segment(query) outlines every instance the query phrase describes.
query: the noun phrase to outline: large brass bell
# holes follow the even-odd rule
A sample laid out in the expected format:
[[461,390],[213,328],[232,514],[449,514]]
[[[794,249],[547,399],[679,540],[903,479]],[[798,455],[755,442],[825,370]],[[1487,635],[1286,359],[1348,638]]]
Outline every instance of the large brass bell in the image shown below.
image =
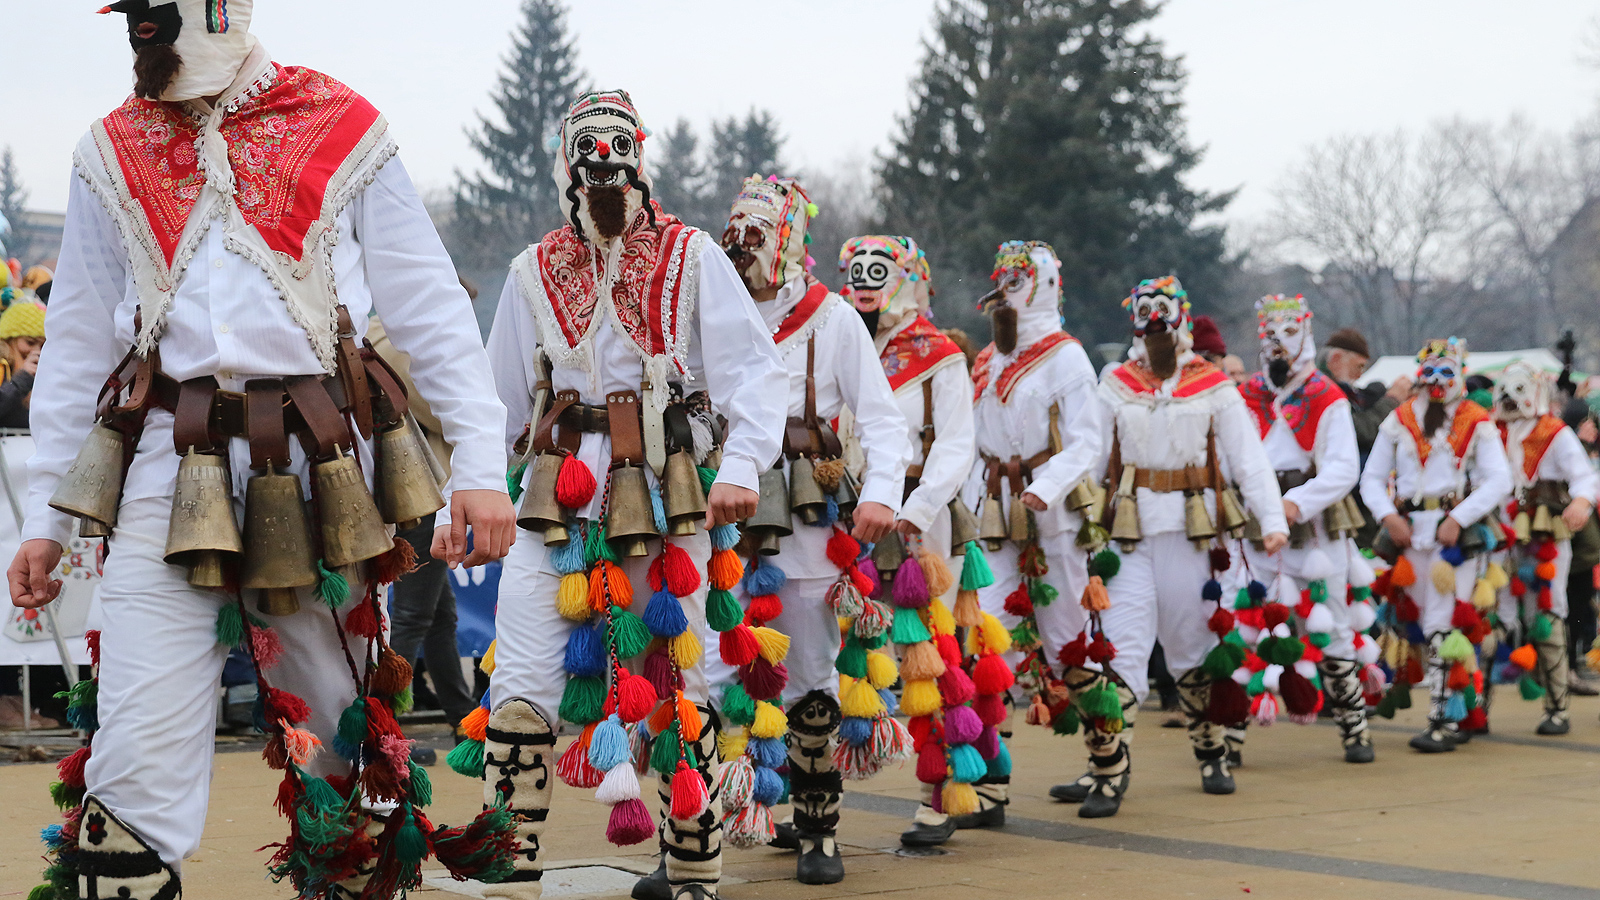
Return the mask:
[[1232,486],[1226,486],[1218,494],[1218,499],[1220,526],[1221,531],[1230,535],[1236,535],[1243,527],[1247,518],[1237,495]]
[[1011,495],[1008,513],[1007,531],[1010,539],[1020,544],[1028,542],[1030,538],[1032,513],[1023,502],[1020,493]]
[[1336,538],[1352,533],[1355,529],[1354,523],[1350,520],[1348,510],[1344,498],[1330,505],[1325,511],[1323,517],[1324,527],[1329,537]]
[[250,478],[246,487],[243,558],[240,581],[241,588],[263,590],[259,604],[260,610],[267,615],[280,616],[293,614],[299,607],[295,589],[315,585],[318,577],[300,479],[295,475],[277,473],[269,466],[267,473]]
[[561,546],[568,543],[567,510],[556,501],[556,486],[563,458],[559,453],[544,452],[536,455],[530,464],[527,484],[518,513],[517,525],[521,528],[542,533],[546,546]]
[[436,512],[446,504],[426,456],[421,435],[403,418],[398,424],[377,434],[375,442],[375,500],[385,522],[396,524],[398,529],[405,530],[419,525],[424,517]]
[[1203,491],[1186,491],[1185,496],[1185,517],[1186,535],[1189,540],[1198,542],[1210,540],[1216,536],[1217,531],[1205,504]]
[[745,531],[750,534],[759,552],[764,555],[776,555],[779,551],[779,538],[793,534],[792,521],[788,500],[788,491],[781,466],[776,466],[760,474],[758,486],[759,498],[756,513],[745,523]]
[[112,533],[111,527],[97,520],[89,518],[82,518],[79,520],[78,537],[86,539],[93,539],[110,537]]
[[1000,498],[992,496],[986,496],[983,501],[980,518],[979,535],[991,551],[999,550],[1009,536]]
[[1123,544],[1125,548],[1141,540],[1142,536],[1134,484],[1136,470],[1130,466],[1123,470],[1121,480],[1115,500],[1111,538]]
[[696,533],[697,523],[703,521],[708,506],[705,491],[691,452],[687,450],[680,450],[667,457],[662,480],[662,493],[670,534],[678,536],[690,536]]
[[853,511],[859,501],[860,484],[857,478],[847,467],[841,474],[839,485],[833,493],[840,518],[848,517]]
[[645,470],[641,467],[625,463],[612,469],[610,476],[610,491],[606,519],[606,535],[619,554],[624,557],[640,557],[648,554],[647,540],[658,535]]
[[978,520],[958,497],[948,503],[951,526],[951,555],[964,555],[969,542],[978,539],[979,533]]
[[1560,541],[1565,541],[1572,539],[1572,532],[1568,527],[1564,518],[1560,514],[1552,515],[1552,524],[1551,535],[1553,540]]
[[1548,506],[1540,503],[1535,510],[1531,525],[1531,531],[1533,535],[1547,535],[1553,532],[1552,517]]
[[1522,544],[1528,543],[1532,537],[1532,528],[1531,519],[1525,508],[1525,504],[1519,504],[1519,510],[1513,521],[1513,529],[1516,541]]
[[907,557],[903,543],[898,533],[892,531],[874,544],[871,559],[881,579],[893,577]]
[[92,427],[69,470],[59,482],[48,504],[54,509],[84,519],[92,519],[108,526],[115,524],[123,483],[123,436],[102,422]]
[[808,457],[802,456],[791,461],[788,482],[790,511],[808,525],[815,525],[823,521],[826,516],[827,498],[815,478],[814,461]]
[[437,485],[442,489],[448,481],[448,474],[435,453],[424,432],[412,413],[407,412],[404,418],[417,438],[425,462]]
[[1090,477],[1084,476],[1067,494],[1064,501],[1066,509],[1076,512],[1081,512],[1092,506],[1096,500],[1096,492],[1094,482]]
[[320,513],[324,563],[330,568],[350,567],[388,552],[393,546],[393,541],[381,517],[356,460],[338,448],[336,458],[314,465],[313,470]]
[[182,458],[177,475],[164,559],[166,563],[187,566],[189,584],[201,587],[220,587],[224,585],[223,568],[225,561],[238,557],[244,547],[233,513],[229,470],[223,458],[217,455],[196,453],[192,450]]

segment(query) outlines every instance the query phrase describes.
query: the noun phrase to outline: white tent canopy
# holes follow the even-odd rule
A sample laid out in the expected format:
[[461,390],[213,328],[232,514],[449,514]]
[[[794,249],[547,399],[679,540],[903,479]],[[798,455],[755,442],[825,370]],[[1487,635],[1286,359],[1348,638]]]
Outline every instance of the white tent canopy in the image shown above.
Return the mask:
[[[1467,374],[1483,374],[1492,376],[1513,362],[1520,361],[1530,364],[1553,375],[1562,372],[1561,360],[1550,350],[1543,347],[1523,350],[1505,351],[1479,351],[1469,352],[1467,360]],[[1414,377],[1418,365],[1414,355],[1379,356],[1357,380],[1358,384],[1365,385],[1375,381],[1390,385],[1400,376]],[[1575,378],[1581,381],[1581,376],[1575,374]]]

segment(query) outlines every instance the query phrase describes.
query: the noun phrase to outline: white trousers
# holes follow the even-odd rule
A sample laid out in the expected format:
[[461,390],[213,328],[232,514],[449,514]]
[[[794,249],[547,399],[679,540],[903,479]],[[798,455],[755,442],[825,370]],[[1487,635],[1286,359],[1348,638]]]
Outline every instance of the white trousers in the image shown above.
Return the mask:
[[[1567,582],[1570,574],[1572,559],[1572,551],[1570,539],[1557,542],[1557,555],[1554,561],[1555,576],[1550,585],[1552,615],[1565,620],[1568,614]],[[1521,610],[1519,615],[1518,599],[1512,595],[1508,587],[1499,590],[1498,610],[1501,621],[1508,624],[1531,621],[1538,611],[1538,593],[1530,582],[1527,592],[1521,600]],[[1530,547],[1513,547],[1504,553],[1502,563],[1509,576],[1517,574],[1517,570],[1526,562],[1539,565]]]
[[[575,624],[557,612],[556,597],[561,576],[551,566],[541,534],[520,529],[515,543],[503,563],[496,614],[496,667],[491,677],[490,702],[494,709],[512,697],[529,701],[554,728],[567,678],[564,665],[567,638]],[[690,627],[705,645],[705,653],[698,664],[683,671],[686,697],[704,706],[709,696],[705,661],[719,652],[705,621],[705,602],[708,591],[705,574],[711,551],[709,536],[701,529],[692,537],[672,537],[672,541],[687,552],[702,576],[700,586],[692,595],[680,598]],[[631,611],[642,615],[652,593],[646,579],[648,567],[659,547],[652,541],[652,555],[624,559],[620,564],[634,586]]]
[[[97,712],[100,724],[85,771],[86,787],[159,852],[165,863],[176,865],[199,848],[206,818],[218,704],[218,687],[228,648],[217,643],[215,623],[219,608],[230,599],[220,591],[189,586],[184,568],[163,563],[172,499],[150,498],[125,502],[110,544],[100,595],[103,617]],[[299,612],[285,617],[261,616],[249,595],[245,606],[276,629],[286,650],[281,661],[264,674],[269,685],[297,695],[309,704],[313,716],[305,726],[324,742],[307,769],[317,775],[348,772],[348,764],[330,750],[339,715],[355,697],[356,687],[328,610],[308,589],[301,589]],[[352,597],[365,596],[362,585],[352,585]],[[353,645],[352,654],[359,662],[363,648]]]
[[[766,624],[791,638],[790,648],[784,663],[788,672],[788,681],[783,693],[785,698],[796,699],[814,690],[822,690],[837,700],[839,683],[834,666],[841,644],[841,632],[837,618],[825,602],[826,591],[838,578],[799,578],[789,577],[778,592],[783,608],[782,614]],[[702,622],[699,634],[707,648],[706,673],[712,687],[712,695],[719,705],[723,688],[737,680],[737,670],[723,661],[718,650],[719,635]],[[742,606],[747,605],[748,597],[741,582],[734,593]],[[773,559],[780,568],[784,558],[781,554]]]
[[[1244,542],[1244,556],[1248,564],[1248,573],[1242,566],[1234,565],[1236,578],[1225,591],[1223,601],[1225,607],[1231,608],[1233,593],[1253,578],[1260,581],[1268,588],[1269,598],[1293,608],[1300,603],[1300,593],[1309,586],[1311,579],[1305,577],[1307,557],[1315,551],[1324,552],[1332,566],[1331,573],[1325,579],[1328,594],[1325,604],[1333,619],[1334,625],[1330,632],[1330,642],[1322,651],[1328,656],[1341,659],[1354,659],[1354,633],[1350,623],[1348,597],[1349,552],[1353,552],[1345,539],[1329,540],[1323,537],[1319,523],[1316,537],[1297,549],[1286,547],[1276,555],[1269,555],[1259,550],[1249,541]],[[1292,596],[1277,596],[1278,574],[1288,575],[1294,591]]]
[[1167,664],[1175,678],[1200,665],[1219,639],[1206,627],[1215,605],[1201,599],[1201,589],[1210,575],[1208,551],[1198,549],[1181,531],[1147,535],[1126,553],[1113,541],[1122,563],[1118,574],[1106,583],[1111,607],[1101,615],[1106,634],[1117,650],[1112,667],[1142,703],[1149,691],[1148,666],[1155,641],[1161,641]]
[[[1046,607],[1035,607],[1034,612],[1047,664],[1058,676],[1062,674],[1058,656],[1061,647],[1075,639],[1084,628],[1088,615],[1081,605],[1081,598],[1089,580],[1085,554],[1075,546],[1075,535],[1068,531],[1040,541],[1049,569],[1043,580],[1058,590],[1058,597]],[[1013,542],[1007,541],[999,551],[985,551],[995,578],[994,584],[979,591],[980,605],[984,612],[994,615],[1008,628],[1014,628],[1021,619],[1004,611],[1005,598],[1017,587],[1021,580],[1018,564],[1019,551]],[[1022,652],[1014,650],[1005,655],[1008,662],[1014,666],[1022,659]]]

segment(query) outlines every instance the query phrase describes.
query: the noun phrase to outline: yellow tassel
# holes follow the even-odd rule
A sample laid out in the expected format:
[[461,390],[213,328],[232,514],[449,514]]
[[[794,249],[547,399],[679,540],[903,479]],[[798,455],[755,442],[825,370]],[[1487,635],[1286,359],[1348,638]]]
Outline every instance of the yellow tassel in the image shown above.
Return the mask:
[[969,630],[966,652],[971,655],[982,652],[1003,653],[1010,649],[1011,643],[1010,633],[996,617],[988,613],[982,613],[979,626]]
[[1430,575],[1433,586],[1438,593],[1447,596],[1454,596],[1456,587],[1455,569],[1443,560],[1435,561],[1431,569]]
[[673,661],[679,668],[684,669],[692,668],[699,660],[704,650],[692,627],[671,639],[669,643],[669,652]]
[[1496,562],[1490,562],[1486,569],[1484,578],[1493,590],[1497,591],[1509,585],[1509,577],[1503,568]]
[[887,654],[880,652],[872,652],[867,655],[867,679],[874,689],[884,689],[892,685],[898,676],[897,668],[893,659]]
[[937,599],[942,596],[957,582],[943,558],[924,548],[918,555],[918,561],[927,583],[930,596]]
[[1481,611],[1491,610],[1496,604],[1496,593],[1489,579],[1485,577],[1477,580],[1472,596],[1472,603],[1475,608]]
[[1398,646],[1402,641],[1392,633],[1386,630],[1378,636],[1378,643],[1381,657],[1386,665],[1393,671],[1398,668],[1399,660]]
[[774,665],[781,663],[787,655],[791,642],[789,637],[773,628],[763,626],[752,629],[759,646],[759,653],[768,662]]
[[1106,611],[1111,607],[1108,594],[1101,576],[1095,575],[1090,578],[1081,600],[1082,608],[1089,611]]
[[945,673],[946,665],[931,640],[905,646],[902,651],[900,674],[907,681],[936,679]]
[[947,815],[954,816],[970,815],[979,811],[979,801],[975,789],[969,784],[947,781],[942,791],[942,809]]
[[750,727],[750,734],[757,738],[777,738],[783,735],[787,726],[787,720],[782,711],[775,705],[766,701],[761,701],[756,704],[756,710],[753,723]]
[[899,712],[907,716],[913,717],[932,714],[941,708],[941,698],[935,681],[931,679],[907,680],[903,686]]
[[562,617],[572,621],[581,622],[587,620],[591,613],[588,603],[589,577],[582,573],[572,573],[562,577],[558,587],[557,600],[557,611]]
[[877,692],[868,681],[851,679],[851,683],[841,688],[840,708],[844,717],[861,718],[871,718],[885,710],[884,704]]
[[936,634],[954,635],[956,626],[953,615],[941,600],[936,596],[926,609],[925,622],[932,632]]
[[744,754],[749,738],[749,729],[741,726],[738,730],[718,732],[717,741],[717,746],[720,759],[725,762],[731,761]]
[[853,620],[841,617],[836,619],[839,630],[839,636],[841,641],[847,636],[853,626]]
[[496,656],[497,640],[492,640],[480,661],[478,667],[485,675],[492,675],[495,670],[496,665],[495,660]]
[[981,619],[981,609],[977,590],[961,590],[957,592],[957,597],[953,612],[954,620],[958,626],[970,628],[977,626]]

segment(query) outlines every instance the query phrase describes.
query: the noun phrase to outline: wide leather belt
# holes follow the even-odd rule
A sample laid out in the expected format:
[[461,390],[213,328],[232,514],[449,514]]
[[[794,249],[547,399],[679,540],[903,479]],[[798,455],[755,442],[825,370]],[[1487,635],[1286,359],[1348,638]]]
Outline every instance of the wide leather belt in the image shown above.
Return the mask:
[[586,433],[609,433],[609,410],[607,406],[576,403],[563,409],[556,422],[564,430],[569,429]]
[[1135,470],[1134,484],[1135,488],[1145,488],[1158,493],[1163,493],[1204,489],[1210,487],[1212,481],[1205,466],[1190,465],[1182,469],[1166,470],[1157,470],[1141,468]]
[[1009,481],[1012,494],[1021,494],[1025,481],[1031,478],[1032,472],[1051,458],[1053,454],[1047,449],[1025,459],[1016,456],[1006,460],[986,454],[980,454],[985,464],[986,480],[989,496],[999,497],[1002,479]]
[[1401,515],[1409,515],[1414,512],[1425,511],[1449,511],[1455,506],[1457,501],[1453,494],[1437,497],[1424,497],[1420,501],[1408,499],[1401,501],[1397,507]]

